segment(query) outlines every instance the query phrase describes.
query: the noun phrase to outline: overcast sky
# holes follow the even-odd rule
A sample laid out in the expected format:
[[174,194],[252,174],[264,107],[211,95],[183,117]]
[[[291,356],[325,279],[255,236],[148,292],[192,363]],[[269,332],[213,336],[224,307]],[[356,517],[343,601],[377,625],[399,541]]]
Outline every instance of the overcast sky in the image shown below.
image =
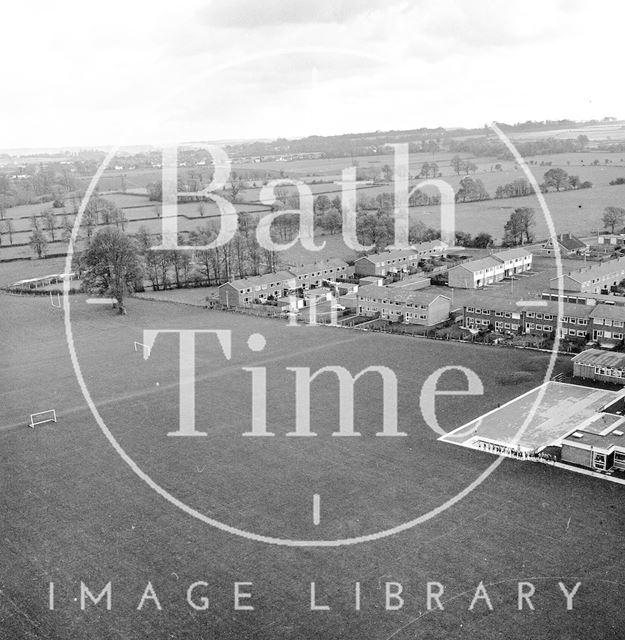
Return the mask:
[[469,0],[178,0],[174,1],[112,0],[100,4],[81,0],[9,2],[2,7],[2,97],[0,101],[0,148],[127,144],[156,144],[168,141],[285,137],[432,126],[478,126],[493,120],[508,122],[565,118],[579,119],[623,116],[622,29],[625,7],[621,0]]

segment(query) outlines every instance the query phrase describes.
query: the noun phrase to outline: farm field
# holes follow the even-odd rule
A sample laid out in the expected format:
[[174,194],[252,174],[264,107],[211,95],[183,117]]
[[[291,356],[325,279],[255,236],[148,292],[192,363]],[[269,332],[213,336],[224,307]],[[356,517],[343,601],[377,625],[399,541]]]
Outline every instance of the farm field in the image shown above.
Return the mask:
[[[0,496],[2,551],[0,558],[0,621],[6,638],[293,638],[297,637],[362,638],[484,638],[620,637],[625,519],[618,487],[544,466],[505,461],[472,493],[439,516],[405,532],[374,542],[328,549],[283,548],[242,539],[199,522],[151,491],[114,452],[86,407],[69,360],[61,313],[45,300],[0,294],[0,315],[12,319],[11,338],[1,337],[4,366],[0,371],[0,462],[5,480]],[[421,415],[418,392],[428,375],[440,367],[457,363],[474,369],[484,383],[485,396],[442,396],[437,399],[437,420],[449,431],[541,383],[545,371],[546,355],[323,328],[286,329],[281,322],[132,299],[125,318],[71,297],[72,332],[84,378],[105,422],[122,447],[153,480],[208,516],[266,535],[311,539],[361,535],[396,525],[428,511],[463,488],[492,462],[492,456],[440,443]],[[339,363],[354,372],[372,363],[393,367],[399,379],[399,428],[408,432],[404,438],[375,438],[381,424],[379,384],[372,373],[360,380],[355,395],[357,438],[332,438],[337,425],[336,387],[320,380],[312,385],[312,426],[317,438],[289,438],[284,434],[293,428],[293,375],[286,366],[318,367]],[[131,347],[146,328],[231,329],[233,358],[226,361],[213,335],[197,341],[196,428],[209,434],[202,438],[167,438],[178,426],[178,346],[174,336],[159,335],[147,362]],[[251,379],[241,366],[266,366],[269,394],[268,427],[274,438],[242,438],[250,426]],[[113,610],[93,605],[82,613],[76,601],[82,579],[95,594],[112,581]],[[445,585],[445,611],[425,611],[425,582],[438,581]],[[250,581],[254,611],[233,611],[233,581]],[[384,581],[402,583],[406,603],[400,611],[384,611]],[[536,611],[517,611],[517,581],[534,580]],[[197,594],[211,597],[208,611],[195,611],[184,600],[188,586],[199,579],[207,583]],[[55,407],[60,421],[31,430],[25,427],[29,412]],[[136,607],[149,579],[164,608],[158,613],[149,600],[140,612]],[[467,611],[480,580],[488,587],[494,611],[481,604]],[[572,586],[581,580],[573,611],[567,611],[557,580]],[[268,339],[265,351],[253,353],[246,346],[248,335],[259,332]],[[310,611],[309,581],[317,581],[317,601],[331,607],[326,611]],[[465,388],[464,377],[452,373],[441,378],[442,389]],[[533,374],[526,384],[509,384],[506,373],[512,368]],[[321,522],[312,525],[312,492],[321,494]],[[48,610],[48,581],[56,582],[56,610]],[[354,611],[354,582],[362,583],[362,610]],[[563,359],[556,370],[571,369]]]
[[[594,184],[590,189],[545,194],[545,198],[558,232],[569,232],[579,235],[588,235],[601,227],[601,217],[606,206],[622,206],[625,201],[625,186],[610,186],[609,181],[625,176],[625,160],[619,154],[585,152],[531,157],[536,164],[530,167],[539,183],[549,168],[558,167]],[[500,241],[503,235],[503,226],[514,208],[528,206],[536,209],[535,237],[539,239],[548,237],[548,229],[536,196],[456,204],[456,226],[458,230],[476,233],[484,231]],[[306,181],[314,195],[325,194],[332,198],[342,193],[339,182],[341,170],[351,164],[349,158],[253,163],[250,168],[266,167],[268,171],[283,170],[286,176]],[[31,233],[31,217],[51,208],[51,202],[9,208],[5,215],[13,220],[13,247],[5,231],[0,248],[0,259],[28,258],[33,253],[27,243]],[[134,193],[105,193],[105,197],[123,209],[128,220],[127,230],[133,234],[143,225],[152,233],[158,233],[160,229],[156,203],[150,202],[146,194]],[[525,176],[514,162],[501,162],[494,158],[477,158],[478,171],[471,177],[481,179],[492,197],[497,187]],[[213,202],[205,202],[204,206],[205,216],[200,215],[198,203],[180,204],[179,230],[192,231],[217,216],[219,211]],[[444,180],[457,190],[463,175],[455,175],[449,163],[452,154],[413,154],[410,159],[411,175],[418,173],[423,162],[435,160],[439,165]],[[258,213],[266,208],[258,202],[262,180],[257,180],[257,188],[246,188],[241,191],[237,210]],[[417,207],[411,209],[411,219],[436,228],[440,226],[438,207]],[[358,157],[359,167],[380,167],[394,162],[393,155]],[[392,184],[359,185],[358,192],[367,198],[392,190]],[[140,170],[126,174],[145,184],[161,178],[157,170]],[[74,204],[67,201],[65,208],[54,209],[59,225],[65,213],[73,218]],[[118,189],[119,185],[111,183],[109,174],[105,173],[99,184],[99,190]],[[49,243],[48,252],[55,253],[63,252],[63,244],[58,238],[62,233],[57,230],[57,241]],[[130,190],[138,188],[131,178],[127,186]],[[497,163],[501,164],[502,171],[493,170]],[[541,162],[552,163],[548,166],[538,166]],[[322,184],[312,184],[313,180],[322,180]],[[410,186],[414,186],[420,181],[413,179]],[[233,164],[233,170],[242,170]]]

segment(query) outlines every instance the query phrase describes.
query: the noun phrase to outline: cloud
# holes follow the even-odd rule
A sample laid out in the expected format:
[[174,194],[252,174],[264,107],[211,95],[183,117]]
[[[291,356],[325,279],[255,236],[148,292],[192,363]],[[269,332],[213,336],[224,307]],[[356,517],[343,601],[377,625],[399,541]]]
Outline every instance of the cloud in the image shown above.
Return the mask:
[[362,15],[380,9],[380,0],[291,0],[230,0],[226,2],[222,0],[214,1],[210,5],[199,11],[199,18],[205,24],[214,27],[241,28],[261,28],[267,26],[273,26],[316,23],[348,23]]

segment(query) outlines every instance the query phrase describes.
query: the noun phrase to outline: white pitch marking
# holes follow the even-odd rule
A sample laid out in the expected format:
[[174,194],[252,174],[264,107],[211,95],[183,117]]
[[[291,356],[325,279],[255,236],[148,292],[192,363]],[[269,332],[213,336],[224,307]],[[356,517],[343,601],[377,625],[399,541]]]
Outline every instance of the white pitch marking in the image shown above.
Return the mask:
[[316,527],[320,522],[320,498],[319,494],[313,494],[313,523]]
[[542,307],[547,306],[547,301],[527,300],[520,300],[516,302],[517,307],[518,306],[529,306]]
[[118,301],[114,298],[88,298],[86,301],[87,304],[113,304],[117,302]]

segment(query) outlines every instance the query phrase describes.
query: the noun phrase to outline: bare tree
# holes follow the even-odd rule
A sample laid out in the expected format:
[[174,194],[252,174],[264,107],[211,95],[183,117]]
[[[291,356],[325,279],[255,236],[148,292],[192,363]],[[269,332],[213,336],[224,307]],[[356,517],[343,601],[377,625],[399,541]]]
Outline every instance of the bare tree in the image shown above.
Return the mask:
[[56,218],[54,210],[50,208],[45,210],[42,214],[43,221],[46,228],[49,232],[53,243],[55,240]]
[[614,233],[617,226],[622,226],[625,219],[625,209],[614,206],[609,206],[604,209],[604,213],[602,219],[605,228],[609,228],[611,233]]
[[47,240],[44,233],[39,229],[35,229],[29,238],[29,242],[32,249],[37,253],[37,257],[41,259],[45,253],[47,245]]

